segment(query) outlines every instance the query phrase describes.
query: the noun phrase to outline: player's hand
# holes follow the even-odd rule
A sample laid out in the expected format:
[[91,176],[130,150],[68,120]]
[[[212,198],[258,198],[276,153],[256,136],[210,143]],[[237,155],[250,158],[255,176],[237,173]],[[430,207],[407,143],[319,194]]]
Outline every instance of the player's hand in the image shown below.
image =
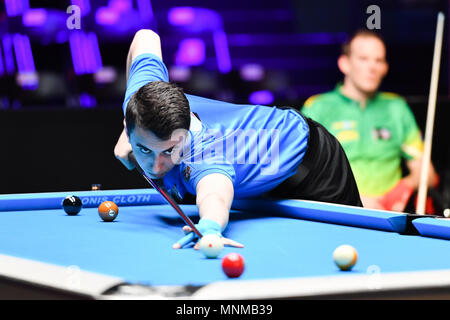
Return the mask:
[[[221,234],[221,229],[220,225],[216,222],[208,219],[200,219],[199,223],[195,226],[198,230],[203,236],[207,234],[215,234],[219,236],[223,241],[224,245],[227,245],[237,247],[243,247],[243,245],[237,242],[227,238],[224,238]],[[197,250],[199,247],[197,241],[198,237],[189,226],[184,226],[183,229],[185,236],[175,243],[173,246],[174,249],[179,249],[192,242],[197,242],[193,248]]]
[[132,150],[131,144],[129,142],[128,136],[126,132],[126,131],[125,127],[118,140],[114,149],[114,154],[117,159],[129,170],[133,170],[135,166],[131,161],[130,163],[128,156],[129,154]]
[[381,205],[387,210],[392,211],[403,212],[414,190],[404,179],[403,179],[398,182],[396,186],[386,193],[380,200]]
[[376,209],[381,210],[385,210],[384,206],[380,203],[380,198],[378,197],[370,197],[361,195],[360,197],[364,208]]
[[[224,246],[228,245],[229,246],[240,248],[242,248],[245,246],[244,245],[233,240],[228,238],[222,237],[221,238],[223,241]],[[193,231],[192,230],[189,226],[184,226],[182,230],[186,233],[184,234],[188,234]],[[180,243],[176,242],[173,246],[174,249],[179,249],[182,247]],[[198,242],[194,245],[194,249],[197,250],[199,249],[199,244]]]

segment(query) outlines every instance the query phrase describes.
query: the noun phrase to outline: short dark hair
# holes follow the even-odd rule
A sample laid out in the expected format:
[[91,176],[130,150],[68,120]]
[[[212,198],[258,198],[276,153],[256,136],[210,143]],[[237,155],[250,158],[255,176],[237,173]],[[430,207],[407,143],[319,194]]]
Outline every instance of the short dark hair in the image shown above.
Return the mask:
[[341,50],[341,54],[349,56],[351,52],[350,51],[351,42],[356,38],[359,37],[372,37],[377,39],[381,41],[386,48],[386,44],[381,34],[371,30],[365,29],[358,29],[351,35],[349,39],[342,44]]
[[190,110],[189,103],[182,89],[174,84],[162,81],[154,81],[145,85],[132,95],[127,105],[125,118],[128,135],[132,132],[136,126],[149,130],[161,140],[168,140],[175,129],[182,129],[189,130],[190,122]]

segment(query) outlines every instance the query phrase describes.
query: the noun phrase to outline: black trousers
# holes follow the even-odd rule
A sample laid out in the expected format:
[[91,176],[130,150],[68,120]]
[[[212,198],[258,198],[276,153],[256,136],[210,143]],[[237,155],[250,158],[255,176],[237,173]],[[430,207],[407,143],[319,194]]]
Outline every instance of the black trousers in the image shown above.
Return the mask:
[[271,197],[310,200],[357,206],[362,206],[362,204],[356,182],[348,160],[344,151],[338,140],[324,127],[310,118],[301,115],[306,121],[309,127],[308,145],[304,158],[295,175],[289,178],[272,191],[267,194]]

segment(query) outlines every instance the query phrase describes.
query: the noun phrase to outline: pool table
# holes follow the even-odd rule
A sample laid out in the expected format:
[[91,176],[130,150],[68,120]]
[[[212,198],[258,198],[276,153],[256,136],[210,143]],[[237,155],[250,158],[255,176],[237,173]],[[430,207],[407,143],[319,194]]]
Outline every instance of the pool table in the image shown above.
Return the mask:
[[[229,224],[223,235],[244,244],[244,248],[226,247],[217,259],[208,259],[190,246],[175,251],[171,245],[183,236],[182,227],[185,223],[154,189],[136,189],[132,190],[109,190],[0,195],[0,298],[93,299],[211,299],[373,298],[450,298],[450,220],[434,216],[422,216],[309,201],[269,199],[236,199],[233,204]],[[334,264],[332,256],[334,249],[341,244],[349,244],[356,248],[359,260],[351,271],[342,271]],[[245,271],[239,278],[229,279],[221,270],[221,257],[230,252],[239,252],[245,258]],[[102,222],[97,212],[98,205],[105,200],[115,201],[119,208],[118,216],[114,222]],[[83,208],[77,216],[68,216],[61,207],[61,202],[67,195],[78,195],[83,203]],[[196,206],[185,204],[180,207],[195,223],[199,220]]]

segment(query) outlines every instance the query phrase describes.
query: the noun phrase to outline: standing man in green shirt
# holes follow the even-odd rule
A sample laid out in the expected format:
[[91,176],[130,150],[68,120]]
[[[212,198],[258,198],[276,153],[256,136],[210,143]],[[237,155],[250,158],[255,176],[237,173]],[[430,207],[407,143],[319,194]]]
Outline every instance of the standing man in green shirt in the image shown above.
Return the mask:
[[[423,144],[421,134],[410,108],[404,99],[396,94],[377,91],[388,70],[388,64],[386,60],[386,48],[383,39],[376,33],[366,30],[360,30],[353,35],[343,47],[342,53],[338,60],[338,66],[344,77],[343,83],[338,85],[333,91],[310,97],[305,103],[302,113],[325,126],[342,144],[352,168],[364,206],[370,208],[403,212],[410,197],[419,185]],[[427,185],[434,188],[438,183],[438,177],[431,163]],[[402,178],[401,158],[405,159],[409,174]]]

